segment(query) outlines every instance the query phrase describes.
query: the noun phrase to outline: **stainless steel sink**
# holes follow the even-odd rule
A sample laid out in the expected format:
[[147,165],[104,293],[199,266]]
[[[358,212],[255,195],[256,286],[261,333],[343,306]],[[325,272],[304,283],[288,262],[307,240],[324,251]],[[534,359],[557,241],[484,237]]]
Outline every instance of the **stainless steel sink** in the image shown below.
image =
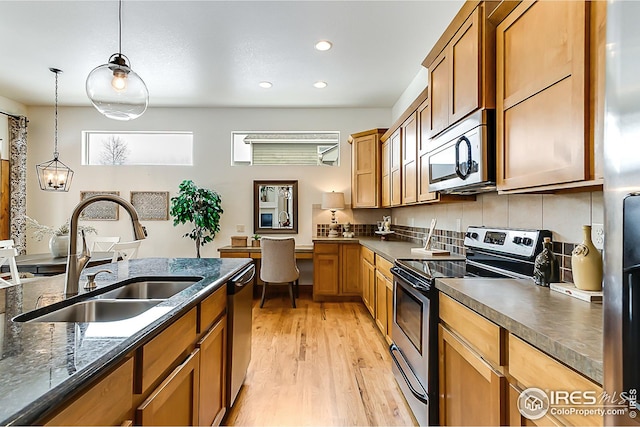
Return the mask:
[[147,280],[135,281],[99,295],[100,298],[125,299],[166,299],[191,286],[201,279],[182,280],[178,281],[174,280]]
[[75,303],[52,312],[38,316],[34,316],[34,312],[28,312],[16,317],[13,321],[22,322],[108,322],[122,320],[134,317],[146,311],[162,302],[164,300],[156,299],[135,300],[93,299]]

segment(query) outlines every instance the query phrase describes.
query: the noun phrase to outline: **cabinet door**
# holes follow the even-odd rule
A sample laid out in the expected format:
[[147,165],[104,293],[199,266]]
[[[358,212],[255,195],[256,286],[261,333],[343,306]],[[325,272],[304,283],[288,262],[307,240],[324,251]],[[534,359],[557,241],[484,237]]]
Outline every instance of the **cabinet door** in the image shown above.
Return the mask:
[[402,144],[402,204],[408,204],[417,202],[417,164],[416,160],[417,150],[417,113],[413,113],[401,126]]
[[388,343],[391,344],[392,340],[391,338],[393,319],[394,314],[393,313],[393,282],[388,280],[386,284],[387,286],[386,290],[387,316],[387,334],[386,338]]
[[340,245],[340,268],[341,272],[340,293],[342,295],[361,295],[362,291],[359,275],[360,268],[359,264],[360,256],[360,245],[346,243]]
[[386,140],[381,147],[381,203],[382,207],[391,207],[391,146],[390,140]]
[[362,259],[362,271],[363,301],[371,316],[375,318],[375,267],[370,263],[366,260]]
[[449,124],[453,124],[480,107],[480,90],[481,86],[480,65],[480,34],[482,34],[480,27],[480,7],[477,7],[473,13],[465,22],[455,35],[448,45],[449,53],[450,80],[449,103]]
[[428,120],[429,137],[432,137],[447,127],[449,123],[449,87],[450,83],[449,70],[448,49],[446,49],[437,57],[429,68],[429,97],[431,105],[431,114],[429,122]]
[[399,206],[402,202],[401,194],[402,188],[402,161],[401,154],[402,156],[401,143],[401,128],[400,128],[394,132],[389,139],[390,143],[391,162],[390,163],[390,196],[391,206]]
[[480,426],[484,425],[491,426],[504,425],[506,419],[505,400],[507,383],[506,378],[500,373],[496,371],[483,359],[455,335],[439,324],[439,351],[440,425],[447,426]]
[[543,426],[556,426],[560,427],[566,425],[547,413],[542,417],[536,420],[531,420],[522,416],[518,408],[518,400],[523,390],[512,384],[509,384],[508,389],[508,410],[509,426],[520,426],[524,427]]
[[418,119],[417,162],[417,197],[419,202],[432,201],[438,198],[437,192],[429,192],[428,187],[430,174],[428,160],[428,154],[434,147],[429,138],[429,133],[431,109],[430,100],[428,99],[418,107],[417,114]]
[[353,168],[352,172],[353,176],[352,189],[352,207],[357,208],[374,208],[379,206],[379,193],[378,184],[380,173],[379,164],[379,157],[378,134],[373,134],[355,138],[352,143],[353,157]]
[[386,283],[388,279],[378,270],[376,270],[376,278],[375,287],[376,299],[375,310],[376,314],[375,316],[376,324],[385,337],[387,334],[387,298]]
[[187,359],[168,376],[137,409],[137,417],[138,425],[145,426],[198,426],[199,378],[200,350],[196,349],[189,355]]
[[587,6],[584,1],[558,2],[522,2],[497,28],[497,109],[497,184],[499,190],[506,190],[580,181],[588,178],[589,164],[588,118],[589,106],[587,89],[588,59],[585,53],[588,39]]
[[314,295],[338,295],[339,287],[339,244],[328,244],[316,243],[314,246],[314,256],[313,260],[314,278],[313,291]]
[[227,324],[225,315],[215,324],[197,344],[200,351],[199,412],[199,425],[216,426],[220,425],[226,410],[226,358]]
[[43,424],[53,426],[68,425],[87,426],[118,425],[133,417],[133,407],[132,409],[134,359],[130,358],[104,377],[50,418]]

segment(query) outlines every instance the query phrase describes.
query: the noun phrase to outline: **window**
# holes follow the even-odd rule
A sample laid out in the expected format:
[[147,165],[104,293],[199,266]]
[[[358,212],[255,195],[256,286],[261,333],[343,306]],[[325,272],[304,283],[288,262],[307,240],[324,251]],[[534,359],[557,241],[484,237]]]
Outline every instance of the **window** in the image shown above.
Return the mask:
[[82,165],[164,165],[187,166],[193,165],[193,132],[129,132],[97,131],[83,131]]
[[339,166],[340,132],[294,132],[285,131],[281,132],[232,132],[232,165],[318,165]]

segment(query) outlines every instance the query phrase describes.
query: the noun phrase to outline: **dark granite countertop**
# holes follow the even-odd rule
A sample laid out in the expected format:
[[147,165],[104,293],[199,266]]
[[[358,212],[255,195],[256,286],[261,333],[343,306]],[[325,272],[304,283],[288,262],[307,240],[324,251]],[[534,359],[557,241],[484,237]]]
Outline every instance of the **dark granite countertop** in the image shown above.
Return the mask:
[[436,286],[439,290],[570,367],[588,377],[599,384],[603,382],[603,319],[602,304],[585,302],[534,284],[528,280],[464,278],[462,279],[437,279]]
[[[50,305],[63,299],[64,275],[27,281],[21,285],[0,289],[0,311],[4,316],[4,328],[0,332],[1,355],[0,360],[0,416],[3,425],[24,425],[33,423],[65,400],[67,396],[87,384],[94,377],[117,363],[136,347],[149,340],[175,319],[193,307],[201,300],[212,293],[252,260],[242,258],[212,259],[149,258],[112,263],[86,269],[79,283],[84,284],[86,273],[108,268],[113,274],[101,273],[96,280],[99,288],[133,277],[202,277],[200,281],[144,313],[144,321],[139,317],[116,322],[80,323],[18,323],[10,319],[23,312]],[[81,287],[81,294],[73,298],[82,299],[87,297]]]

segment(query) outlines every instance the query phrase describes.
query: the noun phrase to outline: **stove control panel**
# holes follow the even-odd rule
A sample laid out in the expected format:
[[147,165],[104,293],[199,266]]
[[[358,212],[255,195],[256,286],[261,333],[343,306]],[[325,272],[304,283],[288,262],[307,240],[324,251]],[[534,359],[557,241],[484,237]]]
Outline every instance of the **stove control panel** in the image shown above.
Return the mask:
[[542,249],[542,242],[544,237],[551,237],[551,231],[545,230],[507,229],[493,228],[470,226],[465,234],[464,245],[469,248],[489,250],[507,255],[516,256],[526,258],[533,258]]

